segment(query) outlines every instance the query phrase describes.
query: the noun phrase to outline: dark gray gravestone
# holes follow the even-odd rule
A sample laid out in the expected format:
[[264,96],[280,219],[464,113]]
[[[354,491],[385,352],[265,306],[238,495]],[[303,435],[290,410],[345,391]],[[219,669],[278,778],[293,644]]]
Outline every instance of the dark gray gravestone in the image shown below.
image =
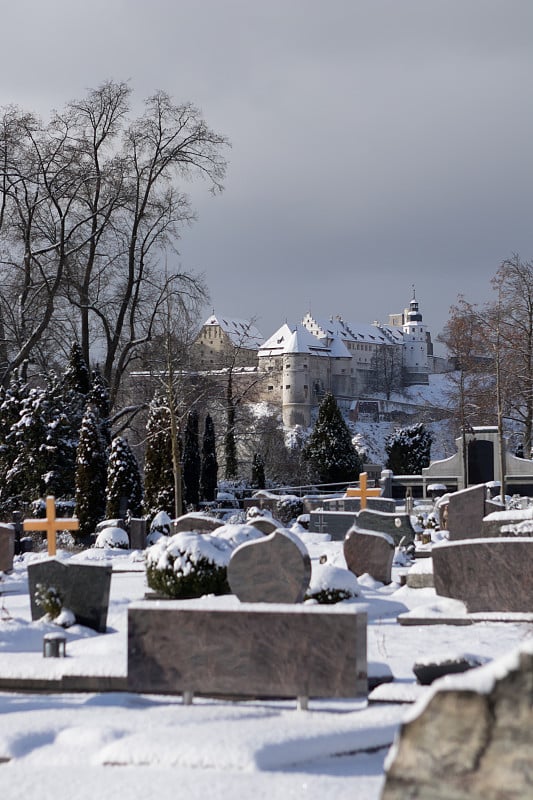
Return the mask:
[[415,531],[412,525],[409,513],[391,513],[376,511],[368,509],[363,509],[356,515],[355,525],[360,529],[382,533],[391,536],[396,546],[400,544],[401,540],[406,536],[406,541],[414,540],[415,535]]
[[13,570],[13,561],[15,550],[15,530],[13,526],[9,524],[4,524],[0,523],[0,571],[7,572]]
[[465,540],[436,545],[432,550],[434,585],[437,594],[463,601],[469,612],[533,612],[533,538],[502,538]]
[[309,532],[328,533],[333,541],[343,541],[348,531],[355,522],[357,516],[355,512],[327,511],[318,510],[310,512]]
[[344,554],[348,569],[357,576],[367,573],[377,581],[387,584],[391,583],[391,571],[395,548],[393,540],[390,536],[378,532],[362,531],[353,527],[348,533],[344,543]]
[[[357,512],[361,510],[361,503],[360,498],[352,497],[346,498],[336,498],[324,500],[323,505],[323,510],[332,511]],[[371,510],[394,513],[396,509],[396,504],[393,499],[382,497],[367,497],[367,508]]]
[[28,565],[28,577],[32,620],[40,619],[43,615],[43,609],[37,605],[35,598],[36,587],[39,583],[46,588],[54,587],[63,598],[63,606],[71,611],[75,616],[77,623],[105,633],[109,601],[110,586],[112,570],[111,566],[76,564],[65,564],[55,559],[50,559]]
[[128,691],[173,694],[179,693],[263,697],[354,697],[367,694],[367,615],[351,606],[340,608],[298,605],[242,605],[228,596],[219,608],[216,597],[211,603],[204,598],[201,606],[182,601],[135,603],[128,607]]
[[233,593],[243,602],[298,603],[303,600],[310,581],[311,573],[311,563],[305,545],[279,530],[263,538],[243,543],[233,552],[227,570],[228,582]]
[[128,535],[129,535],[130,549],[139,550],[145,549],[146,545],[147,527],[147,520],[143,518],[131,518],[129,522],[129,528]]
[[482,522],[485,515],[485,506],[487,491],[485,484],[472,486],[449,495],[447,518],[447,526],[450,541],[482,536]]

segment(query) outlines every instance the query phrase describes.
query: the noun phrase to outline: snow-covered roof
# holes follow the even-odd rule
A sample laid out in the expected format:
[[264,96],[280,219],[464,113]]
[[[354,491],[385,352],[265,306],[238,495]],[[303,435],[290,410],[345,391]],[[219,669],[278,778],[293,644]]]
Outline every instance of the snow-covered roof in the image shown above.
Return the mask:
[[358,342],[383,345],[390,344],[401,344],[403,340],[403,330],[399,327],[386,325],[363,323],[349,323],[338,317],[329,319],[316,317],[308,313],[303,319],[302,324],[317,335],[332,338],[339,338],[343,341]]
[[259,357],[272,356],[286,354],[303,354],[308,353],[320,356],[332,356],[331,348],[328,347],[302,325],[298,324],[290,327],[286,322],[259,348]]
[[249,349],[255,349],[259,347],[264,339],[263,335],[251,321],[234,317],[217,315],[213,314],[204,322],[204,327],[209,326],[219,326],[231,340],[233,344]]

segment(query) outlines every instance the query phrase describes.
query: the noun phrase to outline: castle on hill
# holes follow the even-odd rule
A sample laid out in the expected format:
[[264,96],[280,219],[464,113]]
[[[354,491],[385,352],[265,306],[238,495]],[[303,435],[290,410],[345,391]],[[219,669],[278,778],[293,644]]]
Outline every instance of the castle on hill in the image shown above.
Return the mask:
[[370,391],[382,391],[387,396],[401,386],[428,383],[430,373],[442,370],[438,360],[434,358],[430,332],[422,317],[414,291],[409,306],[402,313],[390,315],[388,324],[348,323],[340,317],[321,319],[308,312],[297,325],[284,324],[265,341],[252,323],[213,314],[206,320],[195,343],[196,359],[200,369],[210,371],[227,369],[230,358],[233,371],[238,369],[241,379],[255,372],[257,390],[254,399],[268,402],[281,408],[284,424],[290,427],[310,425],[312,411],[317,407],[326,392],[332,392],[341,408],[348,410]]

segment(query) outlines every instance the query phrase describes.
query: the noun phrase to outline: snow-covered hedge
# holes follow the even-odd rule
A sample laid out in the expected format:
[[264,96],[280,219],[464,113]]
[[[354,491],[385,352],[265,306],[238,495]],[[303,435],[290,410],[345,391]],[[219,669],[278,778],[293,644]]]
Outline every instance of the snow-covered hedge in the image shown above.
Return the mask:
[[356,576],[347,569],[326,563],[322,564],[313,561],[313,567],[311,579],[306,595],[306,600],[312,600],[321,604],[334,604],[346,600],[353,599],[359,595],[359,588]]
[[146,551],[147,582],[151,589],[172,598],[186,598],[199,597],[206,594],[228,594],[230,590],[227,580],[227,567],[233,551],[240,544],[251,539],[262,538],[262,534],[251,526],[229,524],[220,527],[214,534],[202,534],[190,531],[178,533],[171,537],[163,537]]
[[97,536],[94,547],[96,548],[113,549],[129,549],[130,546],[127,532],[122,527],[109,526],[100,531]]

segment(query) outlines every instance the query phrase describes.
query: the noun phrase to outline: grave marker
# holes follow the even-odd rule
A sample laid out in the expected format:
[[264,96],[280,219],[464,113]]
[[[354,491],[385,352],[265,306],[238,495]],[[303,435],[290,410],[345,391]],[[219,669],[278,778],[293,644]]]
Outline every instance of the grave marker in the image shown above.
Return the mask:
[[348,569],[357,576],[367,573],[377,581],[387,584],[391,584],[391,571],[395,548],[393,539],[388,535],[377,532],[363,531],[353,527],[347,534],[344,544],[344,554]]
[[45,588],[54,587],[61,596],[64,608],[68,608],[75,616],[77,623],[105,633],[107,617],[112,569],[110,565],[65,564],[55,558],[28,564],[28,578],[32,620],[38,620],[44,615],[43,610],[36,602],[36,590],[39,583]]
[[47,536],[47,541],[48,555],[53,557],[56,553],[56,534],[58,530],[79,530],[79,519],[70,518],[56,518],[55,498],[49,495],[46,499],[46,518],[34,520],[30,519],[24,520],[23,527],[25,531],[38,531],[45,532]]
[[359,487],[348,487],[345,496],[348,497],[360,497],[361,509],[366,508],[368,497],[377,497],[381,495],[382,492],[380,487],[370,488],[367,485],[367,472],[362,472],[359,476]]
[[232,554],[227,570],[228,582],[233,593],[243,602],[298,603],[303,600],[311,578],[311,563],[306,547],[279,529],[264,538],[242,543]]
[[15,550],[15,531],[12,525],[0,523],[0,572],[10,572],[13,568],[13,561]]

